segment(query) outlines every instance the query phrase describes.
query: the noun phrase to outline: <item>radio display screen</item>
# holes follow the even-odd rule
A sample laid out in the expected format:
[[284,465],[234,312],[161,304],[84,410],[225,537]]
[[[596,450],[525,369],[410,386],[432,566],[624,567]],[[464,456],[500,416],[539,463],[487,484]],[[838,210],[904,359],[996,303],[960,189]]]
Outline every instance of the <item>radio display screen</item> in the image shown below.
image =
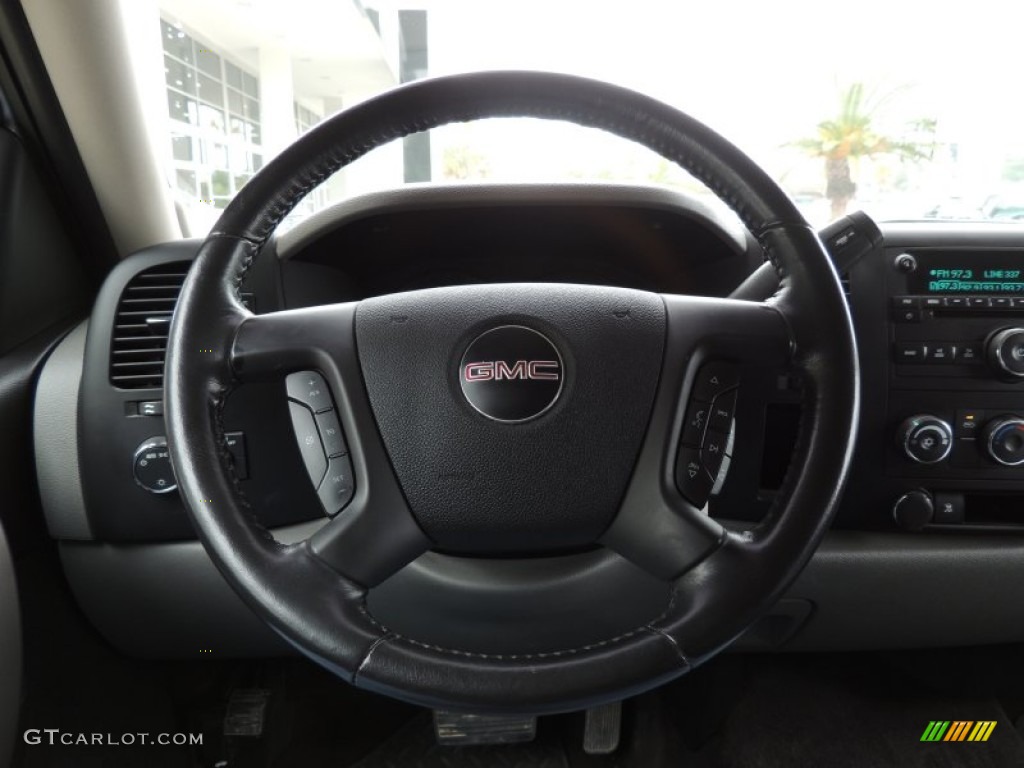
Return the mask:
[[965,252],[961,253],[917,253],[918,269],[908,276],[908,288],[913,294],[1024,295],[1024,253],[1016,252],[992,253],[983,254]]

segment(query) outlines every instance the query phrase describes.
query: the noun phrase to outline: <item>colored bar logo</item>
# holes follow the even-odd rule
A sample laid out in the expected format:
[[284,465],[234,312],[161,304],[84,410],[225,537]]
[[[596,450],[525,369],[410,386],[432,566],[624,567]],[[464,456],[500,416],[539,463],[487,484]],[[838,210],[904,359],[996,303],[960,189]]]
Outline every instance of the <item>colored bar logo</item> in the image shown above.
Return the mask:
[[977,742],[983,742],[988,740],[996,725],[996,721],[930,721],[920,739],[923,742],[951,741],[960,742],[966,741]]

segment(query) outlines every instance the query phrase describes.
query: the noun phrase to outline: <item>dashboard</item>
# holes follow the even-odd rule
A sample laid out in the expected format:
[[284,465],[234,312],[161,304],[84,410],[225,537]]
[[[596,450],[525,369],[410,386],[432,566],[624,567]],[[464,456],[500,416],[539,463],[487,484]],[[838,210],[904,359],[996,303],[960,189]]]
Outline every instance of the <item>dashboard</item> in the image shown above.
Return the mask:
[[[796,585],[739,643],[748,649],[828,649],[1024,640],[1024,616],[1016,615],[1024,579],[1024,260],[1024,229],[999,225],[893,223],[879,227],[864,215],[852,215],[821,233],[846,286],[860,354],[863,413],[852,473],[832,534]],[[229,590],[199,545],[179,497],[164,440],[162,384],[164,346],[177,295],[200,242],[193,239],[150,248],[125,260],[107,279],[89,320],[60,343],[41,373],[35,402],[36,463],[50,535],[58,541],[67,579],[85,613],[112,643],[134,656],[181,657],[213,644],[223,656],[254,656],[290,652]],[[348,301],[421,288],[488,283],[553,282],[620,286],[667,293],[768,299],[778,285],[759,248],[738,223],[684,194],[646,187],[573,185],[413,187],[358,198],[314,216],[271,242],[239,290],[243,301],[256,313]],[[225,456],[256,517],[282,541],[299,541],[344,507],[356,482],[342,428],[317,371],[300,371],[280,381],[244,385],[230,394],[223,416],[229,440]],[[754,525],[765,515],[785,477],[801,417],[800,381],[784,368],[742,367],[729,371],[739,384],[725,411],[700,417],[725,419],[724,457],[703,498],[708,514],[739,527]],[[458,612],[457,598],[444,594],[445,573],[467,566],[431,552],[377,590],[370,607],[398,627],[410,612]],[[535,574],[546,566],[524,556],[518,567]],[[978,588],[1000,583],[1000,593],[979,595]],[[948,610],[970,621],[950,627]],[[608,599],[638,600],[627,591]]]

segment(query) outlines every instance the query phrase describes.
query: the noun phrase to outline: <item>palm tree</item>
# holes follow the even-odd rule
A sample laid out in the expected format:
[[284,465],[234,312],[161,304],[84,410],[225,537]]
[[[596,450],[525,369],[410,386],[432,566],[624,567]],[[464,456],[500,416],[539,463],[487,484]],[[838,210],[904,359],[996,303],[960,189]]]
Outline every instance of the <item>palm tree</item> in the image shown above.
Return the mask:
[[[825,194],[831,204],[831,213],[834,219],[843,216],[856,191],[856,186],[851,176],[851,160],[885,154],[892,154],[905,159],[917,160],[930,157],[932,145],[928,143],[901,142],[875,133],[872,124],[874,116],[892,94],[874,100],[866,96],[863,83],[855,82],[840,94],[840,111],[837,117],[818,123],[816,136],[797,141],[793,144],[812,156],[824,159],[826,182]],[[916,130],[934,133],[935,120],[920,120],[915,123]]]

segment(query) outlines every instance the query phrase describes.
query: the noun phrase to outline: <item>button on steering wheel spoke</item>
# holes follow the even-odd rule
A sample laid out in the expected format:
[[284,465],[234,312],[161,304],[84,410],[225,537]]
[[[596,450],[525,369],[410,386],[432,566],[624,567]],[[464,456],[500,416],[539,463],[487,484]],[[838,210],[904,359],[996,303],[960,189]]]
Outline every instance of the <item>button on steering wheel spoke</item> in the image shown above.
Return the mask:
[[674,579],[706,557],[724,541],[724,530],[701,510],[730,460],[735,430],[734,421],[741,363],[775,363],[788,359],[792,347],[788,326],[780,310],[765,303],[664,295],[668,319],[665,362],[648,434],[619,514],[601,542],[659,578]]
[[318,559],[356,583],[369,587],[377,584],[430,548],[430,542],[412,517],[380,440],[363,385],[356,352],[354,327],[356,304],[350,303],[247,317],[237,330],[232,351],[232,368],[241,380],[274,378],[302,368],[286,377],[286,388],[303,458],[327,515],[338,515],[310,538],[309,549]]

